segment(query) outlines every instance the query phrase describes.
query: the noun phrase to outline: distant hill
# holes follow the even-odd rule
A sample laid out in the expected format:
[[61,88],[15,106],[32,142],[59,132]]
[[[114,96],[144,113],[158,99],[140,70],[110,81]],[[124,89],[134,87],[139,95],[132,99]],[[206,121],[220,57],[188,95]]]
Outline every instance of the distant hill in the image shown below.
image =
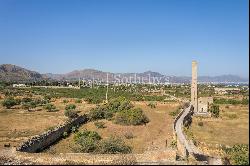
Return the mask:
[[[71,72],[64,74],[53,74],[51,73],[43,74],[20,67],[15,65],[8,64],[4,64],[0,66],[0,80],[5,81],[37,81],[47,79],[58,80],[62,81],[63,80],[69,80],[69,81],[82,79],[89,80],[93,80],[106,82],[108,74],[108,78],[109,82],[135,82],[135,76],[136,78],[136,82],[153,83],[153,82],[160,83],[191,83],[191,77],[183,76],[168,76],[158,73],[159,72],[148,71],[141,73],[117,73],[105,72],[93,69],[75,70]],[[220,76],[213,76],[215,77],[207,76],[202,76],[198,77],[198,82],[232,82],[236,83],[243,82],[247,82],[250,80],[234,75],[222,75]]]
[[[135,77],[137,78],[137,82],[143,81],[139,79],[143,79],[145,83],[151,82],[154,80],[156,80],[161,83],[169,82],[170,83],[190,83],[191,81],[191,77],[183,76],[168,76],[161,74],[157,72],[148,71],[141,73],[115,73],[105,72],[97,70],[91,69],[86,69],[82,70],[75,70],[71,72],[64,74],[46,74],[47,77],[58,80],[76,80],[80,79],[91,80],[99,80],[106,81],[107,79],[107,73],[109,82],[113,82],[119,80],[126,81],[130,82],[130,79],[133,83]],[[223,75],[219,76],[202,76],[198,77],[198,81],[201,82],[216,82],[214,83],[222,82],[226,83],[227,82],[231,82],[238,83],[243,82],[247,82],[250,80],[234,75]],[[150,80],[149,82],[149,78],[150,76]]]
[[9,64],[2,64],[4,65],[0,65],[0,80],[5,81],[20,81],[20,82],[24,81],[28,81],[41,80],[46,78],[41,74],[37,72],[28,70],[24,68],[15,65]]

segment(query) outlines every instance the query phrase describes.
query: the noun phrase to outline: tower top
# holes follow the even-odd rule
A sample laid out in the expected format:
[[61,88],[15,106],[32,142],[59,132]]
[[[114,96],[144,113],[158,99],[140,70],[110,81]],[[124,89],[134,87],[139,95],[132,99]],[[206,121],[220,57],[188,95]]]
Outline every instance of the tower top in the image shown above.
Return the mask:
[[197,64],[197,62],[198,61],[194,60],[193,59],[192,64]]

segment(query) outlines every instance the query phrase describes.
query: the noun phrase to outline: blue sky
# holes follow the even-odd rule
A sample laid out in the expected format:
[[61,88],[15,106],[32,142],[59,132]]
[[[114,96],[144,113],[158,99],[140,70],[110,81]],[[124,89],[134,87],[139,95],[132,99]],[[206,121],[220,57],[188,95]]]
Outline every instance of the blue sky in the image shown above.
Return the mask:
[[78,69],[92,68],[112,72],[141,72],[150,70],[169,75],[191,75],[191,61],[195,59],[199,65],[199,75],[208,75],[212,76],[226,74],[234,74],[248,78],[249,58],[249,7],[248,0],[0,0],[0,64],[7,63],[14,64],[43,73],[63,73]]

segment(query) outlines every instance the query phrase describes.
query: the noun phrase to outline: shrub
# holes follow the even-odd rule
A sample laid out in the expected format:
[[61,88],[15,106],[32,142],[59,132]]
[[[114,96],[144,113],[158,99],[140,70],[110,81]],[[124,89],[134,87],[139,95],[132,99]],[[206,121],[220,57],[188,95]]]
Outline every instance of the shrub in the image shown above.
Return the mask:
[[102,106],[98,106],[98,107],[91,109],[88,115],[88,118],[91,120],[95,120],[104,119],[105,117],[106,108]]
[[176,148],[177,146],[177,140],[172,140],[170,145],[172,148]]
[[95,122],[94,125],[98,128],[106,128],[105,123],[103,122]]
[[65,99],[64,98],[63,103],[68,103],[69,101]]
[[156,103],[154,102],[150,102],[150,104],[149,102],[147,106],[149,106],[151,108],[156,108]]
[[214,105],[213,103],[210,108],[209,107],[208,111],[211,112],[212,117],[218,118],[219,116],[220,110],[219,109],[219,105]]
[[65,110],[74,110],[76,107],[76,105],[72,104],[68,104],[70,105],[66,105]]
[[109,102],[107,106],[107,110],[110,110],[112,112],[116,112],[124,110],[126,110],[130,109],[134,107],[131,102],[124,97],[120,97],[113,99]]
[[47,104],[44,106],[45,110],[46,108],[48,112],[52,112],[57,111],[55,106],[54,105],[49,103],[50,104]]
[[75,118],[79,115],[73,110],[65,110],[64,113],[65,116],[69,118]]
[[99,144],[98,145],[97,153],[105,154],[109,154],[126,153],[130,153],[132,152],[132,148],[129,146],[127,146],[123,140],[119,138],[114,137],[110,137],[107,139],[101,140]]
[[198,126],[202,127],[204,125],[203,122],[198,122]]
[[230,160],[230,164],[235,165],[249,165],[249,149],[248,145],[242,144],[237,144],[232,147],[228,148],[224,148],[223,150],[225,151],[226,155],[229,159]]
[[63,138],[65,138],[69,135],[68,134],[67,132],[63,132]]
[[74,126],[71,128],[71,132],[75,133],[76,132],[78,131],[78,126]]
[[114,118],[114,122],[118,124],[127,125],[139,125],[148,123],[149,121],[148,117],[146,116],[140,108],[132,108],[134,109],[119,111],[121,112],[117,112]]
[[31,108],[35,108],[37,106],[35,102],[34,101],[27,103],[23,103],[22,106],[23,109],[28,109],[29,110]]
[[14,106],[17,105],[18,105],[18,101],[11,97],[12,98],[9,98],[5,99],[2,103],[3,106],[9,109]]
[[126,139],[130,139],[134,138],[134,136],[132,132],[126,132],[124,135]]
[[75,103],[82,103],[82,100],[81,99],[77,99],[76,98]]
[[52,97],[53,96],[47,95],[45,95],[44,97],[44,101],[45,99],[47,102],[51,102],[50,101]]
[[23,99],[22,97],[22,102],[27,103],[32,101],[32,98],[24,97]]
[[169,111],[169,115],[173,117],[175,117],[179,114],[181,110],[179,108],[174,111],[170,112]]
[[96,132],[94,131],[90,131],[84,130],[86,131],[82,131],[75,134],[74,139],[75,143],[79,146],[78,147],[77,151],[84,152],[84,153],[88,153],[96,151],[96,148],[97,150],[99,140],[101,140],[101,136]]

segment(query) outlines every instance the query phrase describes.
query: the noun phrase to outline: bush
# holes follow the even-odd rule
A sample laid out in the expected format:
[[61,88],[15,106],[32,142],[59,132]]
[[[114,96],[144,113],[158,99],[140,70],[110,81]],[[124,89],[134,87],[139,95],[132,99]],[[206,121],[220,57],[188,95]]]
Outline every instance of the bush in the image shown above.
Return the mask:
[[119,138],[114,137],[110,137],[107,139],[101,140],[99,144],[98,145],[97,153],[106,154],[112,154],[123,153],[127,154],[125,153],[130,153],[132,152],[132,148],[129,146],[127,146],[123,140]]
[[84,130],[86,131],[83,131],[76,133],[75,137],[74,135],[74,140],[75,142],[78,146],[77,151],[84,152],[84,153],[88,153],[96,151],[96,148],[97,150],[99,140],[101,140],[101,136],[96,132],[94,131],[90,131]]
[[12,97],[10,98],[5,99],[2,103],[3,106],[9,109],[14,106],[17,105],[18,105],[19,102],[13,98]]
[[72,110],[76,109],[76,105],[72,104],[68,104],[70,105],[66,105],[65,110]]
[[49,103],[50,104],[46,104],[44,107],[45,110],[46,108],[48,112],[52,112],[57,111],[55,106],[54,105]]
[[81,99],[77,99],[76,98],[75,103],[82,103],[82,100]]
[[177,146],[177,141],[176,140],[172,140],[171,143],[171,145],[169,145],[173,148],[176,148]]
[[71,128],[71,132],[76,133],[74,132],[78,132],[78,126],[74,126]]
[[175,117],[179,114],[181,110],[179,108],[174,111],[170,112],[169,111],[169,115],[173,117]]
[[63,132],[63,138],[64,138],[68,137],[68,133],[67,132]]
[[98,128],[106,128],[105,123],[103,122],[95,122],[94,125]]
[[32,98],[24,97],[23,99],[22,97],[22,102],[25,103],[31,102],[32,100]]
[[109,102],[107,106],[107,110],[110,110],[112,112],[118,112],[123,110],[127,110],[132,108],[134,107],[131,102],[124,97],[120,97],[113,99]]
[[27,103],[23,103],[22,106],[23,109],[25,109],[29,110],[31,108],[35,108],[37,106],[35,102],[34,101]]
[[147,106],[149,106],[151,108],[156,108],[156,103],[154,102],[150,102],[150,104],[149,102]]
[[130,139],[134,138],[134,136],[132,132],[126,132],[124,135],[126,139]]
[[139,125],[148,123],[149,121],[148,117],[146,116],[140,108],[135,108],[128,110],[124,110],[120,112],[117,112],[117,113],[114,118],[114,122],[118,124],[127,125]]
[[65,110],[64,113],[65,116],[69,118],[74,118],[78,117],[78,114],[73,110]]
[[204,125],[203,122],[198,122],[198,126],[202,127]]
[[65,99],[64,98],[63,103],[68,103],[69,101]]
[[84,130],[86,131],[77,132],[74,137],[74,141],[76,145],[75,151],[79,152],[88,153],[99,153],[104,154],[109,153],[107,154],[124,153],[131,153],[131,147],[127,146],[122,139],[113,137],[111,137],[107,139],[102,140],[101,136],[96,132],[94,131],[90,131]]
[[219,111],[219,106],[217,105],[212,104],[210,108],[209,107],[208,112],[211,112],[212,117],[218,118],[219,117],[220,109]]
[[[98,106],[95,108],[91,109],[88,115],[88,118],[91,120],[96,120],[105,119],[106,116],[104,115],[108,112],[107,109],[104,105],[102,106]],[[113,116],[112,114],[111,117]]]
[[249,149],[248,145],[242,144],[237,144],[232,147],[228,148],[226,148],[222,149],[225,151],[227,158],[229,158],[230,164],[235,165],[249,165]]

